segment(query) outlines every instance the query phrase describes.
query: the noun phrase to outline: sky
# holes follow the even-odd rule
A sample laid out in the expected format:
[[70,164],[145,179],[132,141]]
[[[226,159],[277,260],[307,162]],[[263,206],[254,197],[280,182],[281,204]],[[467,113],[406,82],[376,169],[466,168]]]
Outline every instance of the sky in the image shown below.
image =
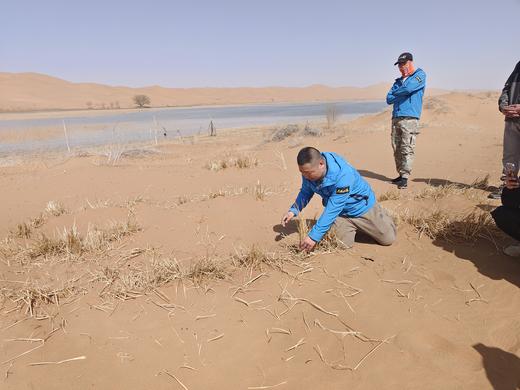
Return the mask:
[[163,0],[134,1],[130,0],[31,0],[3,1],[0,14],[0,72],[37,72],[76,82],[89,82],[136,87],[155,85],[170,87],[308,86],[314,84],[361,87],[391,81],[399,75],[394,63],[401,52],[408,51],[414,55],[415,65],[427,72],[427,84],[432,87],[452,89],[500,89],[520,58],[519,20],[520,0],[444,0],[428,1],[272,0],[193,0],[189,1]]

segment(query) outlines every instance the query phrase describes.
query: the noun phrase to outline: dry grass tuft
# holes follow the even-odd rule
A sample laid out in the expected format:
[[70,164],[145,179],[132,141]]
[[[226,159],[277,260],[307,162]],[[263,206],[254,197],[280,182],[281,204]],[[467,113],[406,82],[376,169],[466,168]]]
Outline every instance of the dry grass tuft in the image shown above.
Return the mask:
[[325,252],[329,253],[344,250],[346,249],[345,244],[338,239],[335,229],[333,225],[318,244],[316,250],[316,251],[321,252]]
[[443,185],[433,186],[430,185],[424,189],[419,194],[415,195],[415,199],[433,199],[435,200],[455,195],[464,195],[469,198],[475,198],[483,195],[478,191],[489,190],[489,175],[487,175],[483,178],[478,178],[468,185],[457,183],[453,183],[447,182]]
[[382,202],[388,200],[399,200],[400,198],[400,193],[397,191],[388,191],[378,196],[377,200],[378,202]]
[[96,227],[89,227],[85,237],[81,237],[75,224],[70,229],[65,228],[54,237],[49,237],[43,233],[29,243],[28,248],[19,247],[17,252],[25,254],[31,260],[39,258],[44,258],[55,257],[65,255],[68,257],[73,256],[80,256],[85,252],[89,252],[105,250],[110,248],[111,243],[118,241],[127,236],[135,233],[141,230],[140,226],[130,217],[125,222],[113,222],[105,229],[100,229]]
[[68,281],[64,286],[57,288],[46,285],[41,285],[37,282],[31,281],[20,287],[11,288],[6,286],[1,289],[1,295],[21,307],[25,306],[32,317],[35,313],[35,308],[43,304],[54,304],[59,305],[61,300],[76,295],[84,290],[76,286],[74,281]]
[[32,233],[32,229],[31,225],[26,223],[27,222],[22,222],[17,225],[15,230],[10,232],[14,237],[21,238],[30,238]]
[[[34,239],[30,245],[26,253],[28,258],[32,260],[42,257],[45,258],[62,255],[67,253],[66,248],[66,243],[58,238],[52,238],[48,237],[44,234],[40,234],[38,238]],[[20,249],[23,251],[23,248]]]
[[172,281],[182,279],[184,275],[180,266],[176,259],[168,258],[159,258],[154,252],[150,264],[129,267],[113,268],[108,266],[94,272],[91,272],[92,276],[91,282],[105,282],[105,287],[100,291],[100,296],[110,295],[122,299],[130,299],[151,291]]
[[176,204],[179,205],[185,204],[189,202],[191,200],[186,196],[179,196],[177,199],[177,200]]
[[423,189],[422,191],[415,195],[415,199],[432,199],[436,200],[447,197],[453,195],[459,195],[467,191],[469,189],[460,186],[456,184],[446,184],[439,186],[429,186]]
[[36,217],[31,219],[30,222],[31,227],[36,229],[44,225],[46,220],[45,221],[45,216],[44,214],[40,214],[40,215]]
[[241,169],[244,169],[256,167],[258,164],[258,159],[251,155],[243,154],[239,154],[235,155],[228,153],[222,159],[212,160],[206,163],[205,168],[206,168],[212,171],[218,171],[229,168],[234,167]]
[[86,236],[82,243],[83,247],[86,251],[97,251],[107,249],[109,248],[111,243],[118,241],[132,234],[134,234],[142,230],[138,224],[134,219],[129,217],[123,222],[119,221],[111,222],[106,229],[100,229],[97,227],[89,227]]
[[405,216],[404,221],[411,225],[420,235],[425,235],[433,239],[457,240],[469,242],[474,242],[481,238],[487,239],[494,242],[496,237],[501,235],[500,231],[496,226],[489,213],[485,213],[478,211],[473,211],[465,215],[453,215],[441,210],[438,210],[428,214]]
[[269,253],[264,251],[254,244],[249,250],[236,250],[234,255],[231,256],[232,263],[235,267],[262,270],[263,266],[274,267],[279,267],[279,264],[283,258],[275,253]]
[[297,220],[297,227],[299,239],[299,241],[300,245],[307,236],[310,230],[310,229],[315,222],[315,220],[308,220],[303,218],[303,214],[301,211],[298,215]]
[[188,279],[192,280],[196,285],[200,285],[204,280],[210,280],[225,279],[231,274],[221,261],[217,259],[210,256],[205,256],[194,263],[193,262],[188,271],[185,275]]
[[261,184],[259,179],[253,188],[253,195],[256,200],[261,200],[261,201],[265,200],[267,196],[269,193],[269,191],[266,186]]
[[490,175],[488,174],[486,174],[486,176],[482,178],[478,178],[469,186],[472,188],[476,189],[485,190],[489,189],[489,181]]
[[67,212],[66,208],[58,201],[49,201],[46,206],[45,211],[47,213],[53,216],[59,216],[63,214],[66,214]]

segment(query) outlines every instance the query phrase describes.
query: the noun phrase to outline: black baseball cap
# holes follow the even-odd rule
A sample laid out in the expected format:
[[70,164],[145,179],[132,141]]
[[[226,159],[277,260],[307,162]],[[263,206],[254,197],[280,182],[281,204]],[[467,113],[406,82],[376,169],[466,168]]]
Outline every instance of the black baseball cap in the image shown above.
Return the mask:
[[407,52],[403,52],[405,53],[400,54],[397,60],[394,65],[396,65],[400,63],[405,63],[408,61],[413,61],[413,57],[411,53]]

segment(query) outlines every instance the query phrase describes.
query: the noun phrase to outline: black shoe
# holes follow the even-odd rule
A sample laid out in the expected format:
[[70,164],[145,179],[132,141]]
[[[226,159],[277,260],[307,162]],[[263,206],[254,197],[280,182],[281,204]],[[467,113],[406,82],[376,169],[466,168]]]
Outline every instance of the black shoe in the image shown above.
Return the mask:
[[402,176],[400,176],[396,177],[397,178],[391,180],[391,183],[396,184],[402,180],[403,179]]
[[394,184],[396,184],[398,189],[405,189],[407,188],[407,184],[408,180],[407,178],[400,178],[402,179]]

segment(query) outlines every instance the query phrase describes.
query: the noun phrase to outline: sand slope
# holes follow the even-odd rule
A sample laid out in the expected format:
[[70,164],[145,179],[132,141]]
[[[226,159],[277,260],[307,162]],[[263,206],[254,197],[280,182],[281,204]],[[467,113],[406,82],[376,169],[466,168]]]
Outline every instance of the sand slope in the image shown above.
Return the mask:
[[[389,112],[338,125],[320,137],[293,136],[281,142],[268,142],[271,130],[255,129],[162,144],[160,154],[139,158],[124,158],[112,166],[99,156],[48,159],[2,169],[1,237],[16,233],[18,224],[44,213],[45,221],[26,238],[15,238],[2,244],[0,271],[2,286],[0,361],[5,389],[68,389],[72,388],[163,389],[251,389],[270,388],[291,389],[516,389],[520,384],[520,261],[503,256],[498,249],[509,241],[488,226],[472,238],[419,235],[416,227],[402,219],[408,215],[422,216],[437,211],[450,216],[444,232],[461,225],[456,219],[473,212],[483,216],[498,203],[487,199],[488,190],[470,186],[476,178],[491,174],[492,183],[499,176],[502,118],[495,111],[495,96],[454,94],[427,100],[422,132],[418,139],[416,166],[409,190],[398,192],[387,180],[395,175],[389,139]],[[282,228],[278,222],[298,191],[301,182],[293,160],[303,144],[344,154],[370,182],[385,207],[401,217],[396,244],[383,248],[361,237],[351,251],[321,249],[311,256],[289,255],[287,247],[298,242],[297,225]],[[41,233],[53,238],[74,226],[82,237],[95,226],[106,228],[111,221],[125,221],[131,217],[142,229],[115,240],[101,250],[57,255],[27,257]],[[174,278],[173,258],[187,272],[195,264],[206,264],[205,270],[215,275],[222,266],[232,273],[223,280]],[[272,260],[284,253],[284,261],[253,269],[238,267],[233,255],[251,251],[252,246]],[[232,157],[256,158],[258,164],[248,168],[231,167],[213,172],[205,166]],[[56,217],[44,210],[50,200],[61,202],[68,211]],[[58,302],[44,304],[36,292],[65,292]],[[310,220],[322,210],[318,199],[313,200],[304,214]],[[157,275],[173,280],[158,279],[154,290],[136,282]],[[6,251],[15,243],[25,249],[14,254]]]
[[[90,83],[74,83],[37,73],[0,73],[0,110],[4,112],[58,109],[85,109],[89,106],[96,109],[125,108],[134,107],[133,97],[138,94],[144,94],[149,96],[154,107],[229,104],[324,101],[347,100],[380,100],[385,98],[390,84],[378,84],[364,88],[348,87],[333,88],[320,85],[298,88],[270,87],[260,88],[167,88],[156,86],[141,88],[116,87]],[[435,89],[429,89],[428,94],[437,95],[445,91]]]

